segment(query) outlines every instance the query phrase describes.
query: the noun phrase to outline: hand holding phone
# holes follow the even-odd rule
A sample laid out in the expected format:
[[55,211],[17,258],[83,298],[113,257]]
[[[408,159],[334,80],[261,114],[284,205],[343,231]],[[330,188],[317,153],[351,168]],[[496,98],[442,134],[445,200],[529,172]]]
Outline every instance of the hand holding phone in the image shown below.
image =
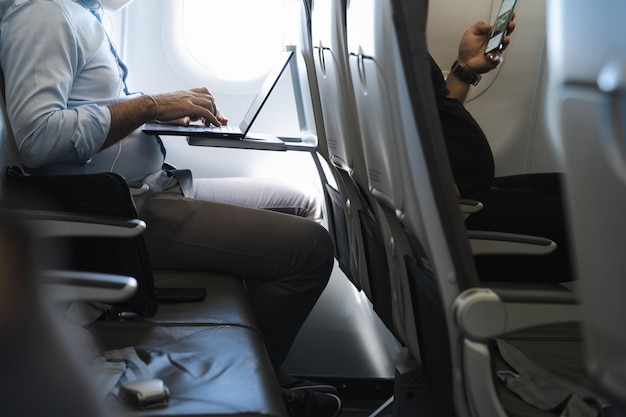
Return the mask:
[[500,6],[500,8],[485,50],[485,54],[502,51],[503,47],[504,39],[506,35],[508,27],[512,17],[517,0],[503,0]]

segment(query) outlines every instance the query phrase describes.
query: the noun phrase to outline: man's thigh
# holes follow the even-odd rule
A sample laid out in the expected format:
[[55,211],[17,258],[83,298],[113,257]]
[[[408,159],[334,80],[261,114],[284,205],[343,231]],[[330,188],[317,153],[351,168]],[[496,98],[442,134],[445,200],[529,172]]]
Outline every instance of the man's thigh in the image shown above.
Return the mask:
[[194,179],[194,193],[193,198],[200,200],[209,201],[252,208],[258,208],[286,213],[317,220],[321,219],[322,213],[320,196],[309,186],[276,179],[244,177],[229,177],[227,178],[204,178]]
[[290,274],[294,268],[306,261],[315,245],[329,245],[329,239],[326,230],[317,223],[305,218],[264,210],[185,198],[167,194],[148,199],[142,208],[141,217],[147,224],[145,235],[152,264],[155,268],[207,270],[234,274],[246,279],[253,278],[263,281]]

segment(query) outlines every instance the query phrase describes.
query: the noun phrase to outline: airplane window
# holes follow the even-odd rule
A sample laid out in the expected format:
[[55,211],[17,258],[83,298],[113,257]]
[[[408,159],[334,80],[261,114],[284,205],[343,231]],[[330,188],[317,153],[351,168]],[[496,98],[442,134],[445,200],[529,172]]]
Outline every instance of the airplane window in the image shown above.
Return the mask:
[[189,53],[198,64],[212,70],[219,79],[234,81],[252,80],[264,75],[275,60],[276,54],[288,44],[292,36],[289,32],[294,29],[288,27],[290,22],[298,21],[298,17],[288,15],[295,12],[293,5],[298,3],[293,0],[267,0],[263,1],[253,0],[183,0],[183,21],[184,41]]

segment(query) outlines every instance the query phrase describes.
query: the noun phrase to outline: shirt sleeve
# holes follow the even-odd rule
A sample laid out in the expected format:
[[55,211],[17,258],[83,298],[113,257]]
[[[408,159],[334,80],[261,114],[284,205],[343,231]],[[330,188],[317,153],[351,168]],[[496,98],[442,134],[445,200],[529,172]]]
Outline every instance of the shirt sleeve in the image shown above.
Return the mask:
[[0,62],[4,73],[7,110],[22,161],[27,167],[36,168],[49,164],[61,162],[81,164],[86,162],[101,148],[110,128],[110,112],[106,106],[99,106],[94,103],[68,107],[73,84],[87,58],[77,33],[76,22],[69,18],[66,10],[62,10],[55,2],[27,2],[7,12],[3,18],[0,30]]

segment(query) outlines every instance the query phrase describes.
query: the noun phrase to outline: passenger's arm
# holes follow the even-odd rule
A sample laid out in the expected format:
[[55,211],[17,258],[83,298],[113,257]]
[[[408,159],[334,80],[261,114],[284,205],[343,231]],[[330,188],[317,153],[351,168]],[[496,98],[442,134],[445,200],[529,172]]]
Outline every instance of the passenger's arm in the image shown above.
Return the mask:
[[213,95],[205,88],[194,89],[150,96],[146,95],[108,105],[111,115],[110,129],[101,150],[112,145],[123,139],[145,122],[156,120],[171,123],[185,125],[189,124],[191,120],[202,120],[206,125],[213,124],[217,126],[227,123],[227,118],[223,116],[217,107]]
[[446,80],[446,85],[449,92],[448,97],[457,99],[463,103],[466,101],[471,85],[457,78],[454,74],[450,72]]
[[85,56],[71,26],[59,5],[53,2],[26,2],[18,8],[4,12],[0,34],[0,57],[5,80],[5,94],[7,110],[22,161],[27,166],[34,168],[55,162],[86,163],[101,146],[108,131],[109,113],[105,106],[86,105],[76,109],[70,108],[69,101],[74,77],[85,62]]

